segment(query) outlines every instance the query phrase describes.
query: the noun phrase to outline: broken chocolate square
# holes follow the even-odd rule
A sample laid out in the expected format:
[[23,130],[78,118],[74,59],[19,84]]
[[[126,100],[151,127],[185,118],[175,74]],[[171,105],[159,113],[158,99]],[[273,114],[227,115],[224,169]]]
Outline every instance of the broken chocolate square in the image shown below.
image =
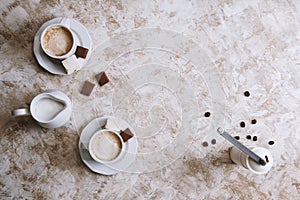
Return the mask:
[[131,138],[134,136],[132,132],[131,132],[129,128],[127,128],[123,131],[121,130],[120,134],[124,142],[126,142]]
[[85,81],[85,82],[80,93],[87,96],[90,96],[91,93],[95,85],[95,84],[92,83],[88,81]]
[[75,53],[75,54],[77,57],[86,58],[87,55],[89,50],[86,48],[79,46],[77,46]]
[[109,80],[105,72],[102,72],[98,74],[97,73],[96,78],[100,86],[102,86],[109,82]]

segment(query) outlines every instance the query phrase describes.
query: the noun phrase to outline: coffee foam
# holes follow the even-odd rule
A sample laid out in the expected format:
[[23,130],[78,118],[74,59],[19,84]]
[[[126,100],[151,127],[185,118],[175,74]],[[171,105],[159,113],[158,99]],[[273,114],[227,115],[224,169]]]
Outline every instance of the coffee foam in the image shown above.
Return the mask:
[[73,43],[73,39],[72,35],[69,30],[61,26],[53,26],[47,29],[42,39],[43,46],[47,53],[54,56],[60,56],[64,55],[70,51],[72,47]]
[[97,159],[104,161],[110,161],[114,159],[120,154],[122,146],[122,144],[119,137],[114,134],[114,133],[106,131],[107,132],[103,132],[94,136],[93,140],[91,142],[91,150]]

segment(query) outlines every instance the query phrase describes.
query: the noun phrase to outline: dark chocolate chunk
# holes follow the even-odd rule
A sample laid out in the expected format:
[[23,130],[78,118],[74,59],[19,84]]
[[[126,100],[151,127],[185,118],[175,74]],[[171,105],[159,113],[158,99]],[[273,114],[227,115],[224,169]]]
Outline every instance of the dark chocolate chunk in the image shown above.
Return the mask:
[[109,80],[105,72],[102,72],[98,74],[97,73],[96,78],[100,86],[102,86],[109,82]]
[[134,136],[132,132],[131,132],[129,128],[127,128],[123,131],[121,130],[120,134],[124,142],[126,142],[131,138]]
[[82,88],[80,93],[87,96],[90,96],[91,93],[95,85],[95,84],[92,83],[88,81],[85,81],[85,82]]
[[86,48],[79,46],[77,46],[75,53],[75,54],[77,57],[86,58],[87,55],[89,50]]

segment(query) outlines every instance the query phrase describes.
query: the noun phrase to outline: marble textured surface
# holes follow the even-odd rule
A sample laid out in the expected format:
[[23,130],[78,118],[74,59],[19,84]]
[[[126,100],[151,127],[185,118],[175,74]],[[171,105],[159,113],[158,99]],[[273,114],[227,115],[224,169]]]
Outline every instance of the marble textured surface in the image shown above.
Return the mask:
[[[181,1],[173,0],[151,1],[78,1],[2,0],[0,7],[0,53],[1,64],[0,71],[1,104],[0,123],[0,199],[298,199],[300,195],[300,136],[300,69],[300,5],[298,1],[251,1],[235,0],[205,1],[201,0]],[[81,161],[78,151],[78,141],[82,129],[92,119],[107,115],[112,115],[125,119],[135,128],[139,145],[136,160],[128,169],[113,176],[104,176],[91,172]],[[93,42],[93,52],[85,67],[77,73],[67,76],[52,75],[39,66],[32,52],[34,35],[43,23],[55,17],[72,17],[87,27]],[[56,129],[41,128],[30,118],[12,118],[9,113],[12,109],[28,106],[33,97],[47,89],[58,89],[66,93],[73,101],[73,113],[70,121],[63,127]],[[222,126],[245,144],[267,147],[274,156],[274,167],[265,175],[255,175],[231,162],[228,153],[230,144],[214,131],[217,126]],[[96,87],[90,97],[83,96],[79,92],[85,80],[95,82],[94,75],[105,70],[112,81],[103,87]],[[246,135],[257,136],[257,141],[246,139]],[[250,91],[250,97],[244,97],[244,91]],[[205,111],[212,114],[208,117],[204,116]],[[240,128],[241,120],[247,125]],[[253,119],[257,120],[257,124],[250,124]],[[269,141],[275,141],[274,145],[268,145]]]

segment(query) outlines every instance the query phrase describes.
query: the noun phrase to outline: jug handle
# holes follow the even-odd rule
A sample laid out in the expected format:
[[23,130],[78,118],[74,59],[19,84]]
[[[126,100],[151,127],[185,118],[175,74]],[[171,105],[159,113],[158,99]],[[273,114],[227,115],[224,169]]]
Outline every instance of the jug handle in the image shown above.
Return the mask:
[[12,110],[11,114],[13,114],[11,115],[15,117],[20,116],[30,116],[31,115],[29,109],[27,108],[22,108],[18,109]]

